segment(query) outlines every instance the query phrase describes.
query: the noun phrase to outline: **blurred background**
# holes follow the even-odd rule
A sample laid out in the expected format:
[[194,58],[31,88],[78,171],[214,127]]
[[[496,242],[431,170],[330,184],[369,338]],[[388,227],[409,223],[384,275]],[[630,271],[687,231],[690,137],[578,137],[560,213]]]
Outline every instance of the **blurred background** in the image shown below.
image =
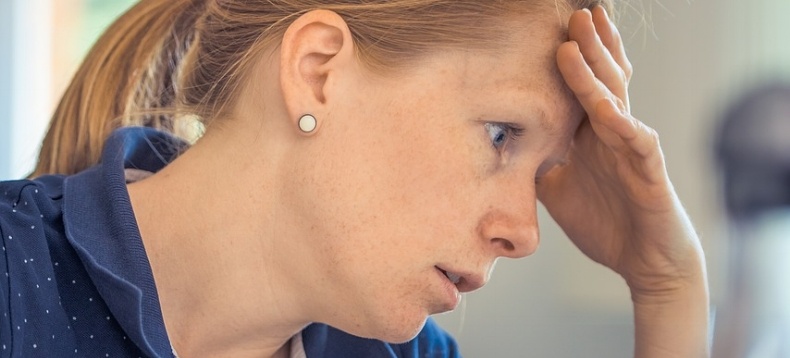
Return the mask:
[[[631,89],[632,108],[635,115],[660,133],[670,176],[703,241],[708,258],[712,300],[715,307],[726,307],[732,289],[733,223],[727,221],[722,186],[722,171],[715,166],[714,145],[720,119],[736,99],[761,85],[790,82],[790,0],[633,0],[621,6],[621,26],[635,71]],[[467,295],[457,311],[436,317],[440,324],[456,336],[466,357],[632,357],[633,341],[632,313],[628,289],[622,280],[608,270],[584,258],[542,210],[541,219],[542,246],[535,255],[519,261],[501,260],[491,282],[484,290]],[[91,44],[109,23],[135,1],[129,0],[0,0],[0,179],[20,178],[31,170],[50,115],[58,99]],[[719,308],[715,317],[726,317]]]

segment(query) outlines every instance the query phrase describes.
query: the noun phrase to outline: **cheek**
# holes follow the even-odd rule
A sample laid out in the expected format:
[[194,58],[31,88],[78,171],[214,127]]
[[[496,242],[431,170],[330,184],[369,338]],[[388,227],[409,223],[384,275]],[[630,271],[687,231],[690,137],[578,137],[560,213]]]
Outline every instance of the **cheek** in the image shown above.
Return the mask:
[[[381,123],[359,132],[358,126],[334,127],[312,138],[308,148],[296,160],[300,167],[291,183],[296,212],[302,216],[306,234],[326,282],[330,282],[328,301],[339,303],[335,307],[342,307],[332,324],[355,334],[393,341],[404,341],[414,336],[422,326],[427,315],[436,312],[434,295],[436,291],[433,265],[457,258],[459,254],[471,252],[478,222],[485,206],[482,187],[492,154],[484,141],[479,141],[464,124],[453,123],[447,118],[441,118],[442,123],[406,123],[402,120],[381,117]],[[399,118],[413,118],[419,114],[401,113]]]
[[399,125],[361,133],[349,131],[334,131],[319,139],[323,143],[312,150],[313,163],[298,179],[306,183],[299,193],[299,210],[309,225],[309,237],[320,250],[325,264],[341,272],[334,272],[351,281],[360,279],[370,283],[374,280],[390,281],[399,277],[409,279],[444,259],[447,252],[468,248],[480,215],[479,164],[475,162],[475,151],[462,133],[453,133],[450,128],[427,129],[425,123],[415,126]]
[[311,167],[303,171],[299,180],[307,184],[298,194],[299,209],[309,225],[311,245],[321,255],[317,258],[332,286],[345,288],[331,300],[342,302],[338,306],[347,308],[339,316],[343,319],[333,324],[358,335],[394,341],[406,341],[418,332],[429,312],[425,294],[434,291],[426,275],[439,257],[436,253],[450,234],[446,229],[459,227],[457,195],[450,197],[459,177],[459,160],[451,160],[439,149],[422,145],[424,137],[407,142],[391,140],[392,136],[380,139],[372,135],[351,143],[346,135],[325,141],[344,144],[315,148],[315,153],[325,153]]
[[481,183],[479,155],[469,141],[469,136],[463,123],[452,123],[453,119],[439,117],[435,117],[439,123],[423,123],[419,126],[394,128],[390,131],[397,134],[398,139],[384,154],[389,165],[388,172],[384,183],[387,199],[388,211],[399,218],[406,235],[427,237],[429,244],[469,236],[465,230],[474,226],[474,215]]
[[461,113],[450,113],[450,108],[438,108],[436,102],[426,98],[426,103],[390,103],[387,107],[401,110],[376,116],[362,108],[348,115],[342,123],[332,123],[330,128],[323,127],[311,155],[314,163],[309,181],[319,183],[312,207],[319,204],[321,211],[319,220],[331,217],[346,231],[359,235],[366,232],[377,237],[394,237],[400,239],[428,235],[433,231],[452,223],[455,227],[470,225],[470,218],[463,219],[459,214],[470,214],[475,205],[475,198],[485,166],[483,157],[490,154],[490,148],[479,148],[485,144],[473,140],[468,125],[461,122]]

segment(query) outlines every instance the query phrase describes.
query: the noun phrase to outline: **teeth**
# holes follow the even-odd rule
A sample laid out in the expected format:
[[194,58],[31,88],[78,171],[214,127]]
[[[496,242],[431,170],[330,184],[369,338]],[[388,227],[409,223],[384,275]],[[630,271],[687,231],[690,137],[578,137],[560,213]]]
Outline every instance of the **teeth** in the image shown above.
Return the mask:
[[458,284],[460,280],[461,277],[458,275],[448,272],[446,272],[446,274],[450,281],[454,284]]

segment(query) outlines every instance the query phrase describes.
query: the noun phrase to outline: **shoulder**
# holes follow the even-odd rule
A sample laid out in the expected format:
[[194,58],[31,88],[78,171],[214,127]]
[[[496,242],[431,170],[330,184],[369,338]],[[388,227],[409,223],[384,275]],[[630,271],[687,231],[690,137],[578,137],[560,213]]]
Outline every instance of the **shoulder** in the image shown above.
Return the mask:
[[[39,266],[38,259],[49,256],[48,238],[57,237],[62,230],[62,191],[63,177],[57,176],[48,176],[35,180],[20,180],[0,182],[0,243],[2,243],[2,251],[0,257],[5,263],[4,267],[8,270],[16,272],[26,271]],[[28,265],[31,261],[36,264]],[[17,264],[26,264],[18,267]]]
[[[3,347],[12,347],[23,356],[34,355],[32,350],[41,350],[66,352],[71,343],[69,323],[62,311],[56,269],[53,263],[53,256],[60,252],[51,244],[62,238],[62,177],[49,176],[38,180],[21,180],[0,182],[0,243],[2,247],[0,254],[0,298],[0,342]],[[57,340],[41,340],[43,336],[52,336],[62,337]]]
[[[63,176],[46,176],[35,180],[0,181],[0,231],[21,231],[20,235],[28,236],[36,233],[23,230],[25,228],[46,222],[60,215],[63,180]],[[6,234],[2,239],[8,239]]]
[[62,219],[62,197],[61,193],[62,177],[49,176],[40,180],[21,180],[0,182],[0,244],[3,248],[0,252],[0,265],[5,271],[6,280],[2,280],[5,286],[10,286],[22,287],[29,278],[40,276],[50,263],[51,248],[50,242],[62,236],[63,230]]
[[11,244],[15,236],[19,237],[18,243],[29,241],[22,239],[38,237],[43,238],[46,234],[46,227],[60,220],[62,204],[62,196],[63,176],[47,176],[34,180],[20,180],[0,182],[0,233],[4,234],[0,238],[5,245]]
[[[28,206],[32,207],[36,205],[44,204],[53,200],[59,200],[62,196],[62,190],[65,177],[58,175],[47,175],[31,180],[26,179],[20,180],[0,181],[0,208],[14,210],[12,209],[22,210]],[[0,210],[0,216],[5,216],[6,212]]]
[[414,358],[418,357],[433,358],[453,358],[461,357],[456,343],[451,336],[437,325],[433,320],[429,318],[420,333],[410,341],[400,344],[393,344],[371,339],[357,337],[323,324],[314,324],[305,329],[302,334],[306,353],[308,357],[347,357],[352,356]]

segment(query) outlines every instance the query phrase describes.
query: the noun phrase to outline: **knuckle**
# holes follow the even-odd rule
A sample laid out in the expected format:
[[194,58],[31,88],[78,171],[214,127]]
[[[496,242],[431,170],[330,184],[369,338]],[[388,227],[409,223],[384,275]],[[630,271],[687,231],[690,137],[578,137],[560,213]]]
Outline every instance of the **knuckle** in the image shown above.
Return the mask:
[[621,82],[627,83],[629,79],[629,77],[628,73],[625,69],[618,66],[617,66],[615,70],[618,80]]
[[630,81],[633,75],[633,67],[631,63],[626,59],[625,58],[622,70],[626,80]]
[[594,55],[590,56],[585,56],[585,59],[587,63],[590,68],[595,68],[599,67],[602,63],[602,59],[598,56]]
[[615,103],[618,109],[622,112],[627,112],[627,106],[624,101],[620,98],[619,97],[615,97]]
[[644,127],[647,133],[647,135],[651,143],[657,146],[660,144],[660,140],[658,132],[652,128],[645,126]]

